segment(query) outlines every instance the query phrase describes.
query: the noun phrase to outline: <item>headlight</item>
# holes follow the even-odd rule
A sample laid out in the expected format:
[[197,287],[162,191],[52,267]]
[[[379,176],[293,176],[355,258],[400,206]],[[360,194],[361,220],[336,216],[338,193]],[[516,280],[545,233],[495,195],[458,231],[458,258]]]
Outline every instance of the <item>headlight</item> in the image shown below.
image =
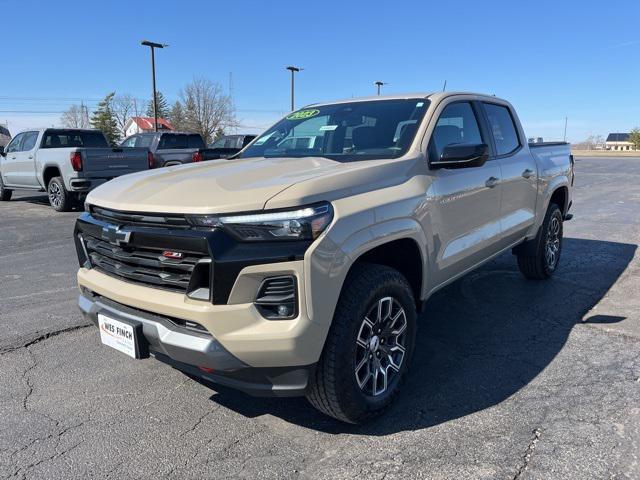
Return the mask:
[[195,226],[211,228],[223,228],[241,240],[246,241],[293,240],[314,240],[323,232],[330,223],[333,217],[333,211],[330,203],[323,203],[292,210],[222,216],[207,215],[201,216],[190,216],[189,221]]

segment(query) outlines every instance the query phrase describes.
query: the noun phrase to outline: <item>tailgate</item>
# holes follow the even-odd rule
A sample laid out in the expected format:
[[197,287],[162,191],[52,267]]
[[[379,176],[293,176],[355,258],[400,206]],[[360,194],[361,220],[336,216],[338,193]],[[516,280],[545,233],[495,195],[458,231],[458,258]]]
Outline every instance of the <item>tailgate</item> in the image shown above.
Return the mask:
[[78,149],[82,152],[83,164],[83,172],[90,176],[111,178],[126,174],[148,169],[148,149],[140,147],[118,147],[114,148],[90,148]]

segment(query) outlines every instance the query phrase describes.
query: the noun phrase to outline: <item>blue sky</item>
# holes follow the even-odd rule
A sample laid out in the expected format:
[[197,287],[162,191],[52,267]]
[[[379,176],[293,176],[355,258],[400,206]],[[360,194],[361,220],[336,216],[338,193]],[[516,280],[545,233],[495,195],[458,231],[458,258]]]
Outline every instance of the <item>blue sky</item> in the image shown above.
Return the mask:
[[205,76],[228,88],[232,71],[234,98],[241,123],[251,130],[268,126],[289,108],[289,73],[283,68],[291,63],[306,68],[297,78],[297,106],[318,101],[373,94],[375,79],[390,83],[383,90],[390,93],[440,90],[447,79],[447,90],[479,91],[503,97],[515,104],[528,135],[556,139],[563,137],[564,117],[568,116],[568,140],[579,141],[591,133],[605,135],[611,131],[627,131],[640,123],[640,1],[634,0],[599,2],[544,0],[533,2],[458,0],[454,2],[400,1],[391,2],[328,0],[321,2],[262,1],[150,2],[144,0],[96,2],[71,0],[56,2],[2,1],[3,72],[0,78],[0,122],[7,120],[13,133],[25,128],[57,124],[61,111],[83,98],[90,107],[111,90],[149,99],[151,90],[149,52],[138,44],[144,38],[171,45],[157,54],[158,87],[170,101],[176,99],[181,88],[195,76]]

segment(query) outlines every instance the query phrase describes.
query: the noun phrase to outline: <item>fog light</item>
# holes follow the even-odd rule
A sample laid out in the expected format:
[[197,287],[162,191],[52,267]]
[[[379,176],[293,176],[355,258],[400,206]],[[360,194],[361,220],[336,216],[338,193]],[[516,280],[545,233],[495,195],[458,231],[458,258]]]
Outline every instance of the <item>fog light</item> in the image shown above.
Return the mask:
[[287,306],[285,305],[279,305],[277,310],[279,316],[285,317],[289,316],[289,310]]

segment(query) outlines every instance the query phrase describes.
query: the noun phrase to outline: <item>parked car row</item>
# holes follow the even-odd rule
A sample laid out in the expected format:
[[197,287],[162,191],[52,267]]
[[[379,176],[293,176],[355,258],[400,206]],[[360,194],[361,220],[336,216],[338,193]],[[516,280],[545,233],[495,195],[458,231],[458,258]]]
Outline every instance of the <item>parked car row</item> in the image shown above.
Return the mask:
[[67,211],[82,201],[88,192],[99,185],[119,176],[144,170],[229,157],[237,153],[256,136],[246,135],[233,135],[219,139],[211,148],[207,148],[201,134],[186,132],[156,132],[135,134],[125,139],[119,147],[111,147],[103,133],[97,130],[51,128],[26,131],[18,134],[5,146],[0,143],[0,201],[10,200],[14,189],[46,191],[51,205],[57,211]]

